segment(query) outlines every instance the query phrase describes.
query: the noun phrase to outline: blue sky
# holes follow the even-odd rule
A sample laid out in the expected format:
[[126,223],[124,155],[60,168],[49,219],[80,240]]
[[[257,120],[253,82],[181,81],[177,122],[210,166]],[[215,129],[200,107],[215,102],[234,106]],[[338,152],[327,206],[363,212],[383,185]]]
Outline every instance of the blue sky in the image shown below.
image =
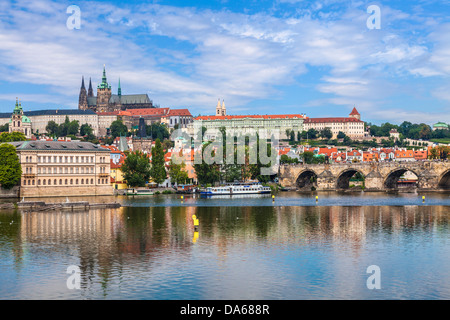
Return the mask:
[[[19,97],[25,110],[76,108],[82,76],[93,81],[94,88],[101,80],[102,66],[106,65],[108,81],[115,93],[120,76],[123,94],[147,93],[154,102],[162,107],[188,108],[194,116],[213,114],[218,99],[224,99],[229,114],[273,114],[304,113],[309,117],[347,116],[355,105],[364,120],[375,123],[407,121],[432,124],[438,121],[450,122],[450,1],[354,1],[332,0],[306,1],[299,0],[249,1],[216,0],[192,1],[101,1],[1,0],[0,8],[0,113],[13,110],[15,98]],[[70,15],[65,11],[69,5],[78,5],[81,11],[81,29],[69,30],[65,24]],[[369,30],[366,23],[371,14],[366,11],[371,4],[380,7],[381,28]]]

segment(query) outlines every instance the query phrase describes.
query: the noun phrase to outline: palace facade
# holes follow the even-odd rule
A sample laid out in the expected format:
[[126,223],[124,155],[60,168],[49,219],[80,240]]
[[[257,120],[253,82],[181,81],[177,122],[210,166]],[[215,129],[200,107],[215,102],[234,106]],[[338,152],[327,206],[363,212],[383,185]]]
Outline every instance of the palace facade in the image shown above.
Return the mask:
[[304,130],[307,131],[310,129],[314,129],[320,131],[326,128],[329,128],[333,134],[333,139],[335,139],[339,132],[343,132],[352,139],[363,139],[366,135],[363,121],[361,121],[361,116],[354,106],[352,111],[348,117],[339,117],[317,118],[311,118],[307,117],[304,122]]
[[22,176],[20,184],[20,197],[37,197],[70,196],[113,195],[113,190],[110,184],[110,150],[106,148],[87,142],[30,141],[22,141],[18,142],[9,142],[14,145],[22,167]]

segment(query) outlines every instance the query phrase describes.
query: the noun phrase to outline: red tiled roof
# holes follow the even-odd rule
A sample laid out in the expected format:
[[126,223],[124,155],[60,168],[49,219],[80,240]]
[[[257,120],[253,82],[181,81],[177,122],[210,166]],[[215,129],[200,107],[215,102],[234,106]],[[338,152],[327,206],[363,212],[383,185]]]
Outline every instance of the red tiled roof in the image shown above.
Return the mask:
[[355,106],[350,114],[351,115],[360,115],[358,111],[357,112],[356,108]]
[[192,116],[188,109],[170,109],[168,113],[168,116]]
[[141,109],[126,109],[125,111],[121,111],[119,115],[139,116],[153,115],[157,115],[157,116],[161,115],[165,115],[169,112],[169,108],[143,108]]
[[284,115],[238,115],[216,116],[200,116],[195,118],[195,120],[223,120],[242,119],[248,118],[263,119],[288,119],[299,118],[303,118],[303,116],[299,114],[286,114]]
[[328,118],[306,118],[304,122],[305,123],[323,123],[342,122],[359,122],[357,123],[364,122],[355,118],[349,117],[330,117]]

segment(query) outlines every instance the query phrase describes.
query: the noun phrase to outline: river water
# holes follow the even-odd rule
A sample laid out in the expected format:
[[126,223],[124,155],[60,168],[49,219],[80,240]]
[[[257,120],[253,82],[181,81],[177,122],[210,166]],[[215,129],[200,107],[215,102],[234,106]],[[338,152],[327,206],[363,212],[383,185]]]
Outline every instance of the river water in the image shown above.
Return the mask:
[[[148,299],[171,300],[225,299],[229,300],[256,299],[450,299],[450,229],[450,194],[423,194],[410,193],[398,194],[374,193],[340,193],[328,192],[312,194],[281,192],[273,199],[269,196],[208,198],[174,195],[131,197],[102,197],[82,199],[94,202],[118,201],[124,206],[118,209],[102,209],[83,211],[22,212],[14,210],[0,210],[0,299]],[[67,281],[72,275],[66,272],[71,265],[80,269],[80,289],[68,289]],[[368,272],[368,266],[377,266],[380,289],[369,289],[367,283],[372,274]],[[192,214],[199,219],[198,231],[194,230]],[[48,202],[66,200],[53,198],[40,200]]]

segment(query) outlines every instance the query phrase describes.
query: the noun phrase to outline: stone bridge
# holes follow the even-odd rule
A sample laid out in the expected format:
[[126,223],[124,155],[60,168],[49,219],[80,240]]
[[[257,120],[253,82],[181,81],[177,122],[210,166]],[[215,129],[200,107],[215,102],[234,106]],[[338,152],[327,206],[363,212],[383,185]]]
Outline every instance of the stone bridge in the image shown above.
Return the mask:
[[315,164],[281,165],[279,168],[279,182],[284,187],[306,190],[337,190],[349,189],[350,184],[350,180],[358,171],[364,178],[364,187],[366,191],[385,191],[398,189],[398,183],[399,179],[405,172],[410,171],[418,177],[417,186],[419,190],[450,190],[450,162],[426,161],[417,161],[413,162],[384,162],[362,163],[322,164]]

